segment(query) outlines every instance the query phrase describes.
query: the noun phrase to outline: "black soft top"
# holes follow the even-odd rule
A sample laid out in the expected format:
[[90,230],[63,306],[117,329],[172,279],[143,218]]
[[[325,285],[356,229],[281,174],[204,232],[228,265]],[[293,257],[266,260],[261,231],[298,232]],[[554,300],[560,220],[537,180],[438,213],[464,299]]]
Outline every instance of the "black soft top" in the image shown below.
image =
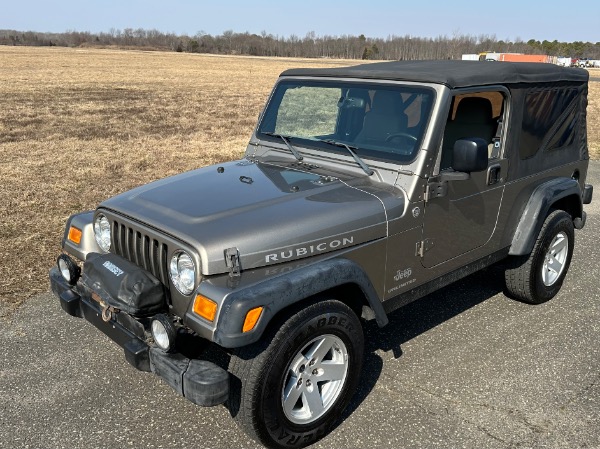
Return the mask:
[[447,85],[451,88],[456,88],[485,85],[529,83],[543,83],[566,82],[586,83],[589,78],[589,74],[586,70],[578,68],[568,68],[546,63],[494,62],[488,61],[398,61],[364,64],[347,67],[325,68],[304,68],[290,69],[283,72],[281,76],[339,77],[344,78],[376,79],[423,82]]

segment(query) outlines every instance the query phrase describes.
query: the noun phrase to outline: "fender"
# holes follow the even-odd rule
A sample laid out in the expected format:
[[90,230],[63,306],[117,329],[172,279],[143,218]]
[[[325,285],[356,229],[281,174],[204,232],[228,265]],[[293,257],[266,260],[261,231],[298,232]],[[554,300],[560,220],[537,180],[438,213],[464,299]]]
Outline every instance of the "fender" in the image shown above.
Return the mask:
[[[80,260],[85,261],[89,253],[103,253],[102,249],[98,246],[94,236],[93,225],[94,210],[90,211],[87,211],[72,215],[67,220],[64,233],[61,244],[63,250],[69,254]],[[68,239],[69,230],[71,226],[73,226],[82,231],[82,238],[79,246]]]
[[[223,301],[221,314],[212,340],[223,347],[231,348],[243,346],[258,341],[270,321],[278,312],[291,305],[309,297],[332,288],[346,284],[356,284],[361,289],[374,313],[377,322],[380,327],[388,324],[388,319],[381,302],[373,286],[368,277],[360,266],[351,260],[340,258],[327,260],[283,274],[247,288],[243,288],[229,294]],[[253,308],[263,305],[264,309],[255,329],[246,333],[241,332],[246,313]]]
[[526,206],[516,229],[508,255],[525,255],[531,253],[536,240],[545,219],[552,205],[557,201],[567,197],[574,196],[573,200],[576,207],[572,212],[574,213],[574,220],[583,218],[583,210],[580,187],[577,180],[570,178],[556,178],[539,185],[534,190]]

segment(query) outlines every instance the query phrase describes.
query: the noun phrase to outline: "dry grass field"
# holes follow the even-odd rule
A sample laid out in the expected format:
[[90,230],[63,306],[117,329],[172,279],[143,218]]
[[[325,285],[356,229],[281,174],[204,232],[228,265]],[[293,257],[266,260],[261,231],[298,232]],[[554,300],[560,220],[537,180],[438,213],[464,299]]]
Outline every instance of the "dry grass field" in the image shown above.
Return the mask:
[[590,69],[590,77],[594,80],[589,83],[588,105],[587,112],[588,145],[589,147],[590,157],[595,160],[600,160],[600,76],[600,69]]
[[0,47],[0,291],[0,314],[5,314],[32,294],[48,290],[47,272],[59,252],[64,224],[70,214],[95,207],[103,199],[149,181],[210,164],[241,157],[260,111],[280,71],[296,66],[343,65],[353,62],[206,56],[174,53],[53,48]]
[[[85,49],[0,47],[0,261],[0,316],[7,313],[31,295],[48,289],[47,272],[59,252],[64,223],[70,214],[95,207],[103,199],[149,181],[209,164],[241,157],[257,117],[278,74],[288,67],[345,65],[360,62],[213,56],[192,54]],[[600,82],[590,84],[589,121],[590,147],[597,159],[600,155]]]

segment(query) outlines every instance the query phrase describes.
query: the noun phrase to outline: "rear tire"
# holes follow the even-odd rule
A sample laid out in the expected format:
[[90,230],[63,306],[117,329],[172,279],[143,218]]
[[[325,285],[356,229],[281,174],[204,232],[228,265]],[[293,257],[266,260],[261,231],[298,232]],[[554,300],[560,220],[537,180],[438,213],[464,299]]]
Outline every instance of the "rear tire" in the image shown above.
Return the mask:
[[563,211],[558,210],[551,213],[545,220],[531,253],[526,256],[513,256],[508,262],[508,266],[505,272],[505,283],[508,296],[532,304],[540,304],[551,299],[557,294],[561,287],[571,262],[574,244],[574,230],[573,221],[570,215]]
[[354,312],[344,304],[335,300],[324,300],[299,308],[285,318],[280,326],[276,326],[256,344],[236,350],[231,359],[229,370],[233,376],[229,407],[234,418],[246,433],[259,442],[270,448],[301,448],[314,443],[329,433],[356,390],[361,372],[364,349],[364,339],[360,321]]

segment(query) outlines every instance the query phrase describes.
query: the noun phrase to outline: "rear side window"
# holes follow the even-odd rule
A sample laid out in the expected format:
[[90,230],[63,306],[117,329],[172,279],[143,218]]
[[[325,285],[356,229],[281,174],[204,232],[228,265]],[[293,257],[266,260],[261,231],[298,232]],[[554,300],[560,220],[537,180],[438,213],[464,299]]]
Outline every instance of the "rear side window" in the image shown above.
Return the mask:
[[572,143],[576,127],[575,99],[577,95],[577,89],[555,89],[536,90],[526,94],[523,114],[522,129],[519,146],[521,159],[527,159],[534,156],[543,145],[548,149],[555,149]]
[[556,150],[572,144],[575,138],[575,132],[577,128],[579,115],[577,109],[574,104],[569,107],[565,116],[545,147],[546,151]]

